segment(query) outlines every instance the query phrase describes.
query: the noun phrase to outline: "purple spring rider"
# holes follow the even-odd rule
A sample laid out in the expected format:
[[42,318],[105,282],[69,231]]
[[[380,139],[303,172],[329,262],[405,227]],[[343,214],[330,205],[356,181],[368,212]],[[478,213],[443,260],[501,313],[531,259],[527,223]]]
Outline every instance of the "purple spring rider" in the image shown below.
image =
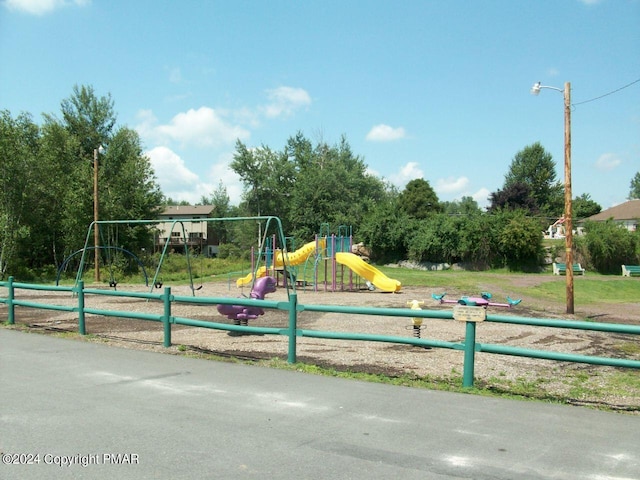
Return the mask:
[[[248,319],[254,319],[264,314],[264,310],[258,307],[222,304],[218,304],[217,309],[220,314],[227,316],[228,319],[234,320],[235,325],[248,326]],[[256,280],[250,294],[250,298],[264,300],[266,294],[276,292],[276,281],[273,277],[267,276]]]

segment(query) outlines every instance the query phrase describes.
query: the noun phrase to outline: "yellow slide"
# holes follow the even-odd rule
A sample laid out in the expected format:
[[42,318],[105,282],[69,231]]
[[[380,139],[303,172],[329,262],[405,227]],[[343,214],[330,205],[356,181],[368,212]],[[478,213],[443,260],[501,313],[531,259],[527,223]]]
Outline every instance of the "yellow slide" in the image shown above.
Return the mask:
[[401,288],[401,284],[398,280],[392,279],[388,277],[378,269],[370,265],[357,256],[351,253],[342,252],[340,253],[336,253],[336,260],[337,262],[346,266],[357,274],[369,281],[375,286],[381,290],[389,292],[398,292]]
[[[313,241],[306,244],[299,249],[291,253],[288,253],[288,262],[287,266],[293,266],[301,264],[305,262],[309,256],[315,252],[317,245],[320,249],[324,248],[325,243],[325,239],[319,239],[317,243]],[[251,271],[248,275],[237,280],[237,286],[240,287],[249,284],[253,281],[253,274]],[[274,264],[275,268],[282,268],[284,264],[282,251],[276,251],[275,260]],[[265,276],[267,269],[265,266],[261,266],[256,272],[256,279]]]

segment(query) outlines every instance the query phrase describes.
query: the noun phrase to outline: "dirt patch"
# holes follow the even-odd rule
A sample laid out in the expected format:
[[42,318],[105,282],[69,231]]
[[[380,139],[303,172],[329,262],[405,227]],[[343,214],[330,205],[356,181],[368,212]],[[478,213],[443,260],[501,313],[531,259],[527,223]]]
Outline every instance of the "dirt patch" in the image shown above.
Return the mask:
[[[509,391],[526,384],[541,397],[569,397],[582,404],[606,404],[613,408],[640,410],[640,389],[608,388],[609,380],[623,374],[637,375],[637,371],[484,353],[476,353],[475,372],[476,385],[489,389]],[[287,359],[288,337],[275,335],[239,335],[228,331],[172,325],[172,348],[163,348],[163,325],[157,322],[86,314],[86,333],[114,345],[177,354],[184,352],[212,353],[249,360]],[[297,361],[335,369],[394,376],[425,377],[439,379],[459,379],[463,371],[463,351],[366,341],[321,339],[302,336],[298,340]],[[561,352],[640,360],[640,343],[637,336],[485,322],[477,326],[476,342]],[[426,288],[407,287],[395,294],[365,290],[335,292],[309,289],[297,291],[300,305],[328,305],[405,308],[410,300],[425,301],[423,308],[449,310],[452,306],[436,304],[430,293],[439,293]],[[410,318],[301,311],[298,317],[298,329],[374,334],[412,338],[414,333]],[[640,304],[592,304],[587,307],[577,306],[575,316],[563,315],[564,305],[525,298],[516,308],[489,311],[502,315],[541,318],[595,319],[600,322],[635,324],[640,325]],[[43,330],[78,332],[77,313],[16,307],[16,323]],[[164,305],[158,300],[87,295],[84,303],[87,308],[162,314]],[[457,343],[464,342],[466,324],[452,320],[424,319],[421,338]],[[215,306],[174,303],[171,311],[173,316],[219,323],[234,323],[217,312]],[[17,299],[75,306],[78,302],[71,294],[18,290]],[[250,293],[221,283],[205,283],[196,297],[237,297]],[[251,326],[287,329],[288,312],[268,309],[265,314],[250,322]],[[550,277],[513,275],[513,285],[534,286],[542,282],[558,280]],[[287,291],[281,288],[267,296],[269,300],[287,301]],[[149,292],[145,286],[118,285],[118,291]],[[490,283],[480,287],[492,292],[497,299],[505,296],[499,287]],[[183,286],[171,287],[174,295],[191,296],[190,288]],[[0,320],[6,320],[6,305],[0,305]],[[448,297],[455,298],[462,293],[448,288]]]

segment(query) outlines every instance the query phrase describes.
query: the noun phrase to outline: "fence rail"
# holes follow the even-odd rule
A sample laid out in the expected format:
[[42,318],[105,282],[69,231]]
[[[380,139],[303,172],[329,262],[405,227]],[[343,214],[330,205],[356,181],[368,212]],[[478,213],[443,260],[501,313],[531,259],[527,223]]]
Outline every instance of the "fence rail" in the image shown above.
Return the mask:
[[[12,276],[6,282],[0,282],[0,287],[6,287],[7,297],[0,296],[0,304],[7,304],[7,324],[15,324],[15,306],[72,312],[78,313],[78,330],[81,335],[86,335],[85,314],[159,322],[163,324],[163,346],[171,347],[171,325],[178,325],[259,334],[288,336],[288,363],[295,363],[297,338],[302,337],[394,343],[464,351],[463,387],[473,387],[475,354],[477,352],[598,365],[640,369],[640,360],[581,355],[476,342],[476,322],[466,321],[464,342],[458,343],[423,338],[390,336],[374,334],[297,329],[297,313],[305,311],[418,318],[454,319],[453,311],[395,308],[357,307],[326,305],[298,304],[296,292],[290,293],[288,301],[257,300],[244,298],[175,296],[171,294],[171,288],[166,286],[161,294],[93,289],[85,289],[82,280],[75,287],[38,285],[15,282]],[[290,314],[287,328],[245,326],[186,318],[172,315],[172,305],[176,303],[183,303],[207,305],[228,304],[283,310]],[[486,314],[486,322],[490,322],[635,335],[640,335],[640,325],[609,324],[593,322],[558,320]],[[86,295],[98,295],[153,300],[163,302],[163,313],[153,314],[129,311],[89,308],[84,305]],[[60,292],[72,292],[78,302],[72,306],[29,301],[16,298],[15,292],[20,289]]]

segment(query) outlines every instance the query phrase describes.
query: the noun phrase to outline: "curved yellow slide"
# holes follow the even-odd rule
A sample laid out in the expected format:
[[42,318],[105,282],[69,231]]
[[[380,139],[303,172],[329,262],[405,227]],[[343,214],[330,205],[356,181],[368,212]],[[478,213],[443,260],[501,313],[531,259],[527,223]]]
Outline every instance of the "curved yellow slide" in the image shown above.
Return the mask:
[[[310,255],[313,254],[317,247],[321,249],[324,248],[325,243],[325,239],[319,239],[317,243],[314,241],[307,243],[297,250],[287,254],[288,260],[287,266],[294,266],[305,262]],[[249,284],[254,280],[253,274],[251,271],[247,276],[237,279],[237,286],[239,287]],[[277,251],[275,256],[274,267],[279,268],[283,267],[284,263],[282,251]],[[256,279],[265,276],[267,269],[265,266],[261,266],[256,272]]]
[[337,262],[346,266],[357,274],[369,281],[375,286],[381,290],[389,292],[398,292],[401,288],[401,282],[397,280],[388,277],[378,269],[370,265],[357,256],[351,253],[341,252],[336,254],[336,260]]

